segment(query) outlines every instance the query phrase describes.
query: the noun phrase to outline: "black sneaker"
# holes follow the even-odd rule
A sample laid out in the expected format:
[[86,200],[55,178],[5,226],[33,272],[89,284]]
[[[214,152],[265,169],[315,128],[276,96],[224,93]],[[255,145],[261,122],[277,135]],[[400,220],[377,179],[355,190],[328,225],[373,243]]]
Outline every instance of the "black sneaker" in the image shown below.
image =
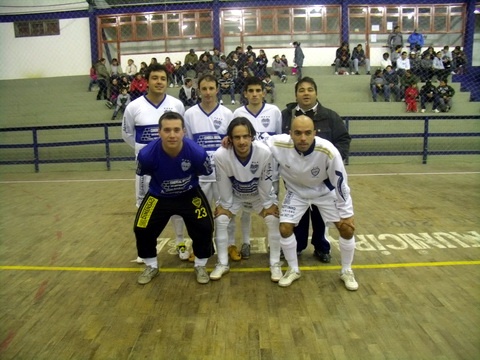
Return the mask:
[[314,250],[314,256],[318,258],[320,262],[325,263],[330,263],[331,259],[331,255],[328,253],[324,253],[317,250]]

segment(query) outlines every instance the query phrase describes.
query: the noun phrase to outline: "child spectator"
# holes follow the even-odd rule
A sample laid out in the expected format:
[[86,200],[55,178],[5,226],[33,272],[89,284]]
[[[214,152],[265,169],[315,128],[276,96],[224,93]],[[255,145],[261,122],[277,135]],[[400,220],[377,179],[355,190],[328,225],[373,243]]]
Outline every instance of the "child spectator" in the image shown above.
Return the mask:
[[377,97],[378,93],[383,93],[386,102],[390,102],[390,90],[389,86],[386,86],[385,81],[382,70],[381,69],[377,69],[373,75],[371,76],[370,85],[372,96],[374,102],[377,102]]
[[343,42],[341,46],[336,50],[335,69],[335,75],[339,75],[342,70],[343,67],[345,69],[343,74],[347,75],[349,74],[346,69],[348,68],[351,73],[351,66],[349,46],[347,42]]
[[140,66],[139,72],[143,75],[141,76],[145,77],[145,73],[147,69],[148,65],[147,66],[146,62],[142,62],[141,61]]
[[399,77],[395,70],[393,69],[391,65],[388,65],[384,71],[383,73],[385,86],[388,86],[390,94],[394,93],[397,103],[401,98],[399,82]]
[[285,71],[287,67],[284,62],[280,59],[279,55],[275,55],[274,57],[274,61],[272,63],[272,68],[274,75],[278,76],[278,77],[281,81],[285,83],[287,82],[287,78],[286,73]]
[[417,97],[419,96],[419,92],[417,86],[418,85],[414,83],[409,86],[405,91],[406,112],[418,112],[417,105]]
[[110,97],[108,101],[107,100],[106,105],[108,108],[112,108],[112,107],[116,102],[116,100],[119,95],[121,90],[120,91],[121,88],[119,84],[118,78],[115,77],[111,79],[110,90]]
[[128,88],[122,88],[121,90],[121,94],[119,94],[116,100],[116,106],[113,114],[111,120],[115,120],[116,116],[120,110],[121,111],[124,112],[126,107],[130,102],[131,100],[130,96],[128,93]]
[[437,88],[439,99],[439,105],[440,111],[445,112],[447,112],[451,109],[452,105],[452,99],[455,94],[455,90],[450,86],[447,83],[447,79],[441,79],[440,82],[439,86]]
[[271,79],[270,74],[269,76],[268,72],[263,80],[263,82],[265,86],[266,94],[270,94],[271,103],[274,103],[275,101],[275,84]]
[[426,104],[427,102],[431,102],[433,103],[432,107],[432,111],[438,113],[439,101],[437,88],[432,84],[430,80],[427,80],[420,90],[420,95],[421,111],[423,114],[426,110]]
[[179,98],[182,102],[185,107],[189,107],[193,106],[197,104],[197,96],[195,88],[193,88],[193,80],[189,78],[185,78],[185,82],[180,89],[179,94]]
[[186,68],[183,66],[182,65],[181,61],[176,61],[175,63],[175,67],[173,73],[174,80],[177,87],[183,85],[185,76],[186,76]]
[[382,57],[383,57],[381,61],[381,68],[382,70],[386,69],[389,65],[393,67],[392,61],[390,60],[390,56],[388,52],[385,52]]
[[286,55],[282,55],[280,59],[280,61],[281,61],[286,65],[284,66],[288,68],[289,66],[288,61],[286,57]]
[[459,74],[463,74],[465,70],[465,65],[467,64],[467,60],[466,55],[460,46],[455,46],[454,50],[452,52],[452,67],[453,73]]
[[135,64],[133,59],[128,59],[127,63],[128,65],[126,66],[125,73],[131,81],[135,76],[135,75],[137,72],[137,68]]
[[130,85],[130,93],[131,99],[132,101],[139,97],[144,96],[147,92],[147,84],[148,86],[147,80],[140,74],[142,73],[137,73],[134,78]]
[[126,75],[124,75],[120,78],[119,83],[120,88],[122,88],[127,87],[125,88],[130,89],[130,86],[131,82],[128,76]]
[[122,70],[120,65],[117,59],[115,58],[113,58],[111,63],[110,66],[110,74],[111,78],[118,78],[121,76]]
[[174,77],[173,75],[175,68],[174,64],[171,61],[169,57],[166,57],[165,60],[164,64],[167,70],[168,81],[169,83],[169,87],[174,87],[175,82],[174,81]]
[[404,74],[400,78],[401,87],[400,85],[402,98],[402,102],[404,99],[405,92],[407,88],[414,84],[417,85],[419,81],[418,77],[414,75],[411,71],[412,70],[406,70]]
[[91,92],[92,90],[93,85],[98,85],[97,76],[94,63],[91,67],[90,70],[90,80],[88,88],[88,91]]

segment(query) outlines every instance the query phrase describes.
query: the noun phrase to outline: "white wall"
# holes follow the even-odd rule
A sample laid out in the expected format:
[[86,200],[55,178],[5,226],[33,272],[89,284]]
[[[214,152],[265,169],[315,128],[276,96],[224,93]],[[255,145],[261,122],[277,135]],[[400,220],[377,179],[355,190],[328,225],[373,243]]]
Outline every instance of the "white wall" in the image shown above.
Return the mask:
[[60,20],[60,36],[43,36],[37,37],[15,38],[13,23],[0,23],[0,45],[2,50],[0,54],[0,79],[17,79],[82,75],[88,75],[91,64],[90,37],[89,22],[87,18]]

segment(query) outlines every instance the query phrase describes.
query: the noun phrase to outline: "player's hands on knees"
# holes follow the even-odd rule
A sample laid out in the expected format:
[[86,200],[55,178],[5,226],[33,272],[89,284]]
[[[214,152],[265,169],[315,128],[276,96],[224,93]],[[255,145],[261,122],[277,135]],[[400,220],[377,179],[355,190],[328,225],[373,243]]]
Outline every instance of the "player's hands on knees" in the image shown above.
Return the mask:
[[341,219],[339,222],[335,223],[338,230],[342,238],[346,239],[350,239],[353,237],[355,229],[354,219],[353,215],[352,217]]
[[277,205],[275,204],[273,204],[273,205],[266,209],[263,209],[261,213],[261,216],[265,218],[265,217],[270,215],[274,216],[278,218],[279,216],[279,210]]
[[233,216],[233,215],[228,209],[224,209],[221,205],[217,206],[214,212],[214,216],[215,218],[221,215],[226,215],[230,220]]

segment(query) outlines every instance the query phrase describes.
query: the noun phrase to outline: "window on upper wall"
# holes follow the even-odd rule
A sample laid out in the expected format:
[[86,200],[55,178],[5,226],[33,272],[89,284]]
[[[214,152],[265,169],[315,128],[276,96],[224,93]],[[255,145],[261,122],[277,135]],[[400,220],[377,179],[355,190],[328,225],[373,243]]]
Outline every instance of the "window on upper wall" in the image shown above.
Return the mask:
[[59,19],[55,20],[42,20],[28,21],[14,22],[14,27],[15,37],[28,37],[45,36],[60,35]]

